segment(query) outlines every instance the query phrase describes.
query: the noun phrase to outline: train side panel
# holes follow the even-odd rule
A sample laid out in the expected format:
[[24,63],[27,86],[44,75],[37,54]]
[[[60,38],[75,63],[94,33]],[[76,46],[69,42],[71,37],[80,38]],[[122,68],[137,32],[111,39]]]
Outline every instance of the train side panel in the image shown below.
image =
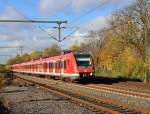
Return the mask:
[[[81,58],[76,57],[73,53],[69,53],[69,54],[62,55],[48,58],[44,59],[37,60],[29,62],[18,64],[12,65],[12,71],[15,72],[23,73],[34,74],[43,75],[47,76],[47,75],[51,76],[64,77],[68,77],[73,80],[81,78],[86,76],[90,76],[93,75],[94,71],[94,69],[93,69],[91,64],[90,64],[91,66],[84,66],[85,63],[89,63],[93,61],[86,61],[84,60],[89,59],[88,57],[84,58],[84,56]],[[79,59],[80,61],[77,60]]]

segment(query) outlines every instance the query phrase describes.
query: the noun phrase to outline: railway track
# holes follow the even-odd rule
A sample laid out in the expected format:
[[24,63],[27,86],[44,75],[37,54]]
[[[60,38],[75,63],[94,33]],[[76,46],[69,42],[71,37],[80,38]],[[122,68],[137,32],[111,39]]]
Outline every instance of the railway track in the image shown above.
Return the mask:
[[88,87],[95,89],[99,91],[105,91],[103,92],[113,93],[121,95],[131,96],[139,98],[148,99],[150,99],[150,94],[147,92],[142,92],[130,90],[125,89],[121,89],[112,87],[102,86],[90,85],[85,86]]
[[[57,86],[53,86],[51,85],[46,83],[42,83],[38,81],[31,79],[33,80],[26,79],[28,78],[18,77],[20,79],[24,81],[26,81],[30,83],[33,83],[58,95],[60,95],[71,100],[75,102],[91,108],[93,109],[91,110],[99,111],[97,112],[104,114],[102,113],[106,114],[104,113],[111,114],[150,114],[149,111],[141,109],[132,109],[130,108],[126,105],[120,105],[119,103],[111,101],[111,100],[102,99],[99,97],[94,96],[86,94],[87,93],[77,92],[69,91],[64,88],[65,89],[59,88],[55,87]],[[62,81],[61,83],[63,83]],[[70,85],[71,87],[71,84]]]

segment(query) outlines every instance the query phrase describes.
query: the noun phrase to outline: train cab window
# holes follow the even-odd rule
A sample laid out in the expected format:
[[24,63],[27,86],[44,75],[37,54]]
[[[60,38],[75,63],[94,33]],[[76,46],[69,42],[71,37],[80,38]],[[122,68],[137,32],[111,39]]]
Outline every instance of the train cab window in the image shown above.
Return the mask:
[[88,54],[82,54],[78,55],[75,55],[76,60],[77,64],[78,67],[81,68],[92,68],[93,67],[92,64],[92,59],[90,55]]

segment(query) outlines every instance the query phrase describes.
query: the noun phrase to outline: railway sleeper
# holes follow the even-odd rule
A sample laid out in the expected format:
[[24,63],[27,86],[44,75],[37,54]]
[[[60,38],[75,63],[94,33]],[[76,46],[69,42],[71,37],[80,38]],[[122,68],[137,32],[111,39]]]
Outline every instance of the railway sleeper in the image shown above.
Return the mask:
[[[115,110],[118,112],[125,114],[142,114],[140,112],[136,112],[136,110],[133,110],[133,111],[127,108],[126,110],[125,108],[118,105],[113,104],[115,105],[102,101],[103,102],[99,102],[99,100],[97,101],[96,99],[86,96],[75,93],[70,92],[66,90],[58,89],[60,88],[51,87],[47,85],[43,84],[45,85],[42,84],[38,84],[40,85],[53,90],[56,91],[58,91],[70,96],[73,97],[84,100],[85,101],[90,102],[95,105],[108,108],[109,109],[116,111]],[[35,82],[33,83],[37,83],[39,82]]]

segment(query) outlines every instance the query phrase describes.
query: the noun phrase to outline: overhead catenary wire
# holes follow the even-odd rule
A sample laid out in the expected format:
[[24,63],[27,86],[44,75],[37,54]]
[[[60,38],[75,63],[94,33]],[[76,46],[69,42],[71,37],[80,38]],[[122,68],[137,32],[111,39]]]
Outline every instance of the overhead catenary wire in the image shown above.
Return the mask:
[[[0,20],[0,22],[18,22],[23,23],[21,22],[28,23],[58,23],[56,24],[61,25],[63,23],[67,23],[67,21],[42,21],[34,20],[28,19],[30,20]],[[18,11],[15,6],[14,8],[9,2],[5,1],[6,4],[9,5],[18,12]],[[29,18],[23,15],[25,14],[20,13],[20,12],[19,10],[19,14],[22,14],[20,15],[24,17],[25,18]],[[40,27],[39,26],[40,30],[47,32],[45,31],[47,30],[45,30]],[[53,39],[58,41],[57,38],[56,38],[52,36],[50,37],[53,38]],[[50,34],[49,33],[49,35],[50,35]]]
[[31,1],[27,0],[23,0],[23,1],[33,7],[35,7],[35,6]]
[[[80,17],[75,18],[69,22],[69,26],[70,25],[77,22],[78,21],[84,17],[90,14],[104,5],[105,5],[107,1],[102,2],[104,3],[99,4],[86,12],[79,16]],[[90,37],[88,36],[69,36],[72,37]],[[78,27],[78,31],[80,28],[82,27]]]
[[38,28],[45,32],[52,38],[57,41],[58,41],[58,39],[50,34],[44,29],[40,26],[38,26]]
[[[69,24],[70,24],[75,21],[76,21],[89,14],[96,10],[100,7],[106,3],[104,1],[103,4],[98,5],[95,7],[91,9],[82,15],[72,20]],[[90,36],[85,36],[79,35],[81,36],[77,35],[79,36],[70,36],[81,28],[78,26],[75,27],[68,27],[66,28],[71,28],[71,29],[75,28],[75,30],[74,30],[68,35],[63,38],[64,39],[66,39],[68,37],[88,37]],[[27,0],[23,0],[31,6],[35,8],[35,5],[32,4],[31,1]],[[50,37],[53,35],[51,35],[45,30],[40,26],[39,28],[44,32],[46,32]],[[69,7],[72,3],[72,1],[70,1],[66,6],[65,8]],[[63,11],[62,9],[61,12]]]
[[13,9],[18,12],[18,14],[24,18],[29,18],[27,17],[20,11],[9,2],[6,0],[2,0],[0,1],[7,5]]
[[[74,30],[62,39],[63,40],[64,40],[69,37],[79,29],[79,27],[67,27],[67,28],[74,29],[75,28],[75,30]],[[42,30],[42,31],[47,33],[50,37],[56,40],[56,38],[46,31],[43,27],[39,26],[37,27]],[[32,7],[35,8],[35,4],[32,4],[31,1],[27,0],[22,0]],[[70,1],[69,3],[68,1],[68,5],[67,3],[63,10],[61,10],[62,13],[65,9],[65,8],[69,7],[72,3],[72,1]],[[52,15],[55,16],[57,15]],[[57,39],[57,41],[58,41],[58,40]]]
[[20,50],[20,54],[21,56],[24,48],[23,46],[0,46],[0,49],[4,49],[7,48],[5,49],[10,48],[8,49],[12,48],[16,48]]

